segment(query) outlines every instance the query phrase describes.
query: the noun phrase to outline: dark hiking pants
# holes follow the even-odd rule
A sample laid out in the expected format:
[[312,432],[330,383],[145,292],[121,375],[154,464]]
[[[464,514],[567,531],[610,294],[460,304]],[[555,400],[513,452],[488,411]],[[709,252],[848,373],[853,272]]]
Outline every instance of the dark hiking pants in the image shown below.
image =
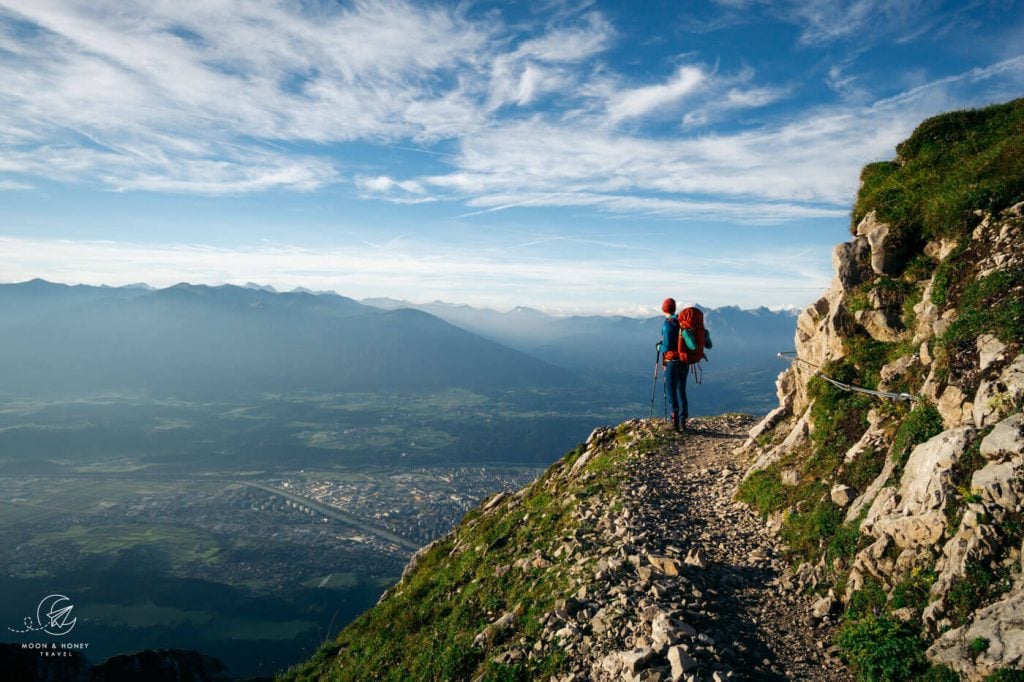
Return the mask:
[[688,406],[686,392],[686,386],[688,370],[688,364],[681,361],[671,361],[666,364],[665,375],[665,387],[668,395],[672,413],[677,414],[684,420],[688,418]]

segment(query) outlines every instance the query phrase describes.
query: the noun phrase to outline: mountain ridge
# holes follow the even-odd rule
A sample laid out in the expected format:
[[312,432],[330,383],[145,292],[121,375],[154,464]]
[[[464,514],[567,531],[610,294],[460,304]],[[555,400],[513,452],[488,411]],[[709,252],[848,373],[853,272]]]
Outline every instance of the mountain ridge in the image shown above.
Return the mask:
[[[761,518],[793,572],[781,570],[771,583],[702,582],[710,551],[677,525],[685,539],[674,545],[658,534],[657,553],[636,551],[657,530],[636,520],[682,502],[681,497],[659,498],[634,477],[665,458],[685,457],[688,437],[712,451],[719,426],[676,441],[653,423],[635,420],[599,430],[519,493],[489,498],[448,535],[422,549],[378,604],[307,661],[282,676],[286,680],[428,677],[483,680],[725,679],[738,671],[762,679],[782,679],[802,664],[804,679],[1019,681],[1024,664],[1024,516],[1024,252],[1024,99],[1003,105],[929,118],[897,150],[897,160],[866,167],[850,225],[853,239],[834,248],[835,279],[825,295],[800,313],[795,335],[797,360],[777,378],[779,405],[751,429],[732,455],[745,470],[731,490]],[[828,660],[786,660],[784,666],[742,667],[750,643],[742,637],[724,645],[694,624],[745,586],[800,604]],[[733,475],[724,468],[690,471],[691,486]],[[765,616],[776,631],[801,628],[780,609]],[[729,518],[724,507],[710,525],[727,534],[743,524]],[[755,547],[745,559],[773,563],[772,548]],[[896,402],[862,390],[915,396],[912,401]]]

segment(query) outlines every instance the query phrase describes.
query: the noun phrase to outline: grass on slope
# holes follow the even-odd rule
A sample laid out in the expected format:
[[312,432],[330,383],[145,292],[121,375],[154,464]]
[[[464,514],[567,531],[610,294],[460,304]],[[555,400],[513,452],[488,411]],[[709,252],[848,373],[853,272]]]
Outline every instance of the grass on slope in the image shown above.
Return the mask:
[[897,146],[896,161],[869,164],[862,171],[860,188],[852,216],[852,223],[855,227],[867,213],[874,210],[881,221],[888,223],[906,238],[930,239],[964,235],[978,223],[974,211],[981,210],[993,213],[1024,200],[1024,98],[981,109],[951,112],[925,120],[908,139]]
[[[415,571],[374,607],[341,632],[337,640],[322,647],[310,660],[285,673],[283,680],[470,679],[482,673],[487,680],[545,679],[559,669],[563,655],[556,647],[546,647],[537,659],[502,666],[490,660],[503,642],[523,640],[524,649],[531,647],[542,631],[541,618],[553,609],[556,601],[577,591],[568,570],[576,561],[556,558],[553,551],[577,530],[576,507],[585,500],[591,507],[612,503],[624,462],[632,454],[657,447],[654,437],[626,446],[631,436],[620,427],[613,447],[591,457],[582,471],[570,478],[560,479],[584,452],[583,445],[570,452],[525,490],[521,500],[502,502],[484,513],[480,507],[467,515],[453,533],[439,541],[421,559]],[[475,636],[508,611],[517,614],[514,626],[499,639],[482,646],[473,646]],[[522,570],[508,565],[539,552],[552,566]]]

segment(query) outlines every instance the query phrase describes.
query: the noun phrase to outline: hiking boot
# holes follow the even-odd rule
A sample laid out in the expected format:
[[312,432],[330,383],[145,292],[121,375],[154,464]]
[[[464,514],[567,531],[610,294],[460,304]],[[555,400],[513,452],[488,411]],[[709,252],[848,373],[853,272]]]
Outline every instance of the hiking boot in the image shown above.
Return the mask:
[[677,432],[680,431],[680,421],[678,413],[672,413],[671,419],[672,423],[672,429]]
[[684,417],[679,424],[676,429],[677,431],[686,432],[687,432],[687,418]]

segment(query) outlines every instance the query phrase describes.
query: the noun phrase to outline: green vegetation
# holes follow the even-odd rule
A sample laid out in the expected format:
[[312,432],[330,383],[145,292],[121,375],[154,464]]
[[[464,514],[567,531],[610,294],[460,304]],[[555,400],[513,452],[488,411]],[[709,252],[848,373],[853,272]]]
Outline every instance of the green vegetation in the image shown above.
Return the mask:
[[886,457],[886,451],[870,447],[861,452],[854,461],[844,465],[839,476],[841,482],[852,487],[858,491],[864,491],[877,477],[883,470]]
[[896,463],[894,477],[897,481],[912,451],[915,446],[928,440],[944,430],[942,418],[935,407],[930,403],[922,401],[916,404],[914,408],[909,412],[900,424],[894,436],[891,451]]
[[32,546],[63,545],[73,547],[78,553],[102,556],[113,556],[123,550],[141,547],[157,552],[164,557],[172,574],[181,574],[187,564],[211,564],[220,562],[220,543],[209,533],[194,527],[146,523],[134,524],[104,524],[87,526],[73,525],[64,530],[39,534],[31,542]]
[[924,655],[925,645],[913,628],[886,615],[869,614],[855,621],[845,623],[836,639],[846,658],[858,675],[859,679],[890,682],[915,679],[929,667]]
[[968,645],[968,649],[973,659],[975,659],[990,648],[990,639],[983,637],[977,637]]
[[966,566],[965,575],[956,579],[946,598],[947,614],[955,628],[966,624],[976,609],[993,601],[1012,587],[1012,580],[1009,570],[1002,567],[995,569],[976,560],[969,560]]
[[[809,396],[815,401],[811,411],[811,419],[813,423],[812,441],[814,445],[813,456],[807,461],[806,472],[817,478],[824,478],[832,475],[839,467],[847,450],[858,440],[867,427],[867,413],[875,401],[869,396],[840,389],[816,376],[809,384]],[[828,363],[825,369],[826,374],[841,382],[848,383],[858,383],[861,374],[851,362]]]
[[960,675],[948,667],[943,665],[939,665],[930,667],[922,678],[923,682],[960,682]]
[[[582,446],[570,452],[527,488],[521,500],[486,511],[479,508],[468,514],[454,532],[430,548],[421,558],[415,570],[380,603],[343,630],[336,641],[326,644],[308,661],[284,674],[286,680],[439,679],[469,679],[481,674],[487,680],[545,679],[560,670],[563,654],[556,648],[546,649],[544,657],[515,665],[499,665],[489,660],[488,650],[510,639],[524,638],[531,645],[542,632],[541,618],[553,609],[556,600],[570,595],[570,582],[565,567],[559,566],[554,550],[577,529],[575,510],[579,503],[609,504],[631,450],[644,453],[658,448],[655,437],[640,441],[627,450],[620,432],[612,448],[593,455],[578,475],[553,483],[585,452]],[[509,630],[476,647],[473,639],[497,619],[508,612],[516,616]],[[511,567],[516,561],[536,554],[556,564],[551,568]]]
[[990,675],[985,678],[985,682],[1024,682],[1024,670],[1010,669],[1001,669]]
[[902,622],[893,616],[892,610],[910,607],[919,612],[928,603],[928,590],[937,576],[933,571],[912,570],[892,591],[890,596],[876,579],[867,577],[861,589],[851,595],[836,641],[860,680],[871,681],[933,680],[939,682],[959,679],[957,675],[947,668],[929,665],[924,654],[926,645],[921,635],[918,621]]
[[929,602],[929,590],[937,578],[936,572],[932,570],[923,570],[915,569],[893,588],[891,595],[891,608],[895,610],[908,607],[912,608],[919,612],[923,610]]
[[981,109],[952,112],[928,119],[918,126],[910,138],[897,146],[896,161],[870,164],[862,172],[860,189],[852,215],[854,226],[872,210],[896,231],[896,240],[911,241],[919,237],[926,240],[965,234],[976,224],[975,210],[998,211],[1024,199],[1024,99]]
[[784,501],[786,492],[777,467],[772,467],[767,469],[756,471],[751,474],[740,484],[737,495],[737,499],[751,505],[761,514],[762,519],[766,519],[771,512],[780,508],[780,502]]
[[999,270],[986,277],[972,281],[966,285],[960,299],[958,316],[943,336],[940,342],[951,352],[966,346],[972,347],[977,337],[983,333],[991,333],[1008,342],[1024,340],[1024,269]]
[[[994,214],[1024,199],[1024,98],[1003,105],[937,116],[922,123],[908,140],[897,146],[897,160],[867,165],[851,219],[854,227],[871,212],[891,228],[886,249],[903,258],[900,271],[863,282],[847,295],[845,306],[849,313],[878,308],[891,315],[898,312],[905,328],[913,331],[926,282],[932,278],[931,304],[958,311],[944,333],[930,342],[937,379],[955,384],[970,396],[978,381],[976,340],[980,334],[993,333],[1016,353],[1024,341],[1024,269],[1001,270],[979,278],[984,245],[970,236],[980,221],[978,211]],[[888,483],[899,482],[913,447],[944,431],[944,422],[936,407],[924,400],[913,403],[884,402],[839,389],[816,377],[808,383],[808,396],[813,399],[811,443],[743,481],[737,497],[756,507],[763,516],[785,509],[782,536],[796,560],[816,561],[824,556],[832,586],[842,586],[847,578],[848,561],[867,540],[859,535],[860,518],[844,524],[844,514],[825,494],[832,482],[839,481],[861,492],[882,472],[888,455],[895,466]],[[837,642],[861,680],[955,680],[959,676],[947,668],[929,666],[923,655],[926,645],[916,619],[905,623],[892,612],[909,608],[919,615],[928,603],[936,572],[917,568],[904,575],[890,590],[871,577],[849,599]],[[1000,567],[1008,547],[1018,546],[1024,535],[1024,516],[1011,513],[997,521],[1005,547],[984,563],[972,562],[946,598],[947,612],[955,627],[963,624],[977,608],[993,601],[1010,587],[1009,571]],[[845,357],[824,367],[822,372],[844,383],[873,388],[879,384],[882,367],[917,350],[908,339],[895,343],[877,342],[858,325],[847,323],[842,335]],[[977,449],[984,431],[951,468],[956,495],[951,495],[946,510],[952,530],[958,524],[966,506],[979,498],[969,487],[973,473],[986,463]],[[843,463],[845,453],[865,431],[867,412],[873,407],[888,418],[891,449],[868,448],[852,462]],[[927,369],[915,364],[890,384],[892,390],[911,393],[921,390]],[[942,239],[951,250],[941,262],[922,252],[926,243]],[[797,486],[783,486],[781,474],[790,469],[800,474]],[[978,656],[986,643],[975,641],[970,648]]]

